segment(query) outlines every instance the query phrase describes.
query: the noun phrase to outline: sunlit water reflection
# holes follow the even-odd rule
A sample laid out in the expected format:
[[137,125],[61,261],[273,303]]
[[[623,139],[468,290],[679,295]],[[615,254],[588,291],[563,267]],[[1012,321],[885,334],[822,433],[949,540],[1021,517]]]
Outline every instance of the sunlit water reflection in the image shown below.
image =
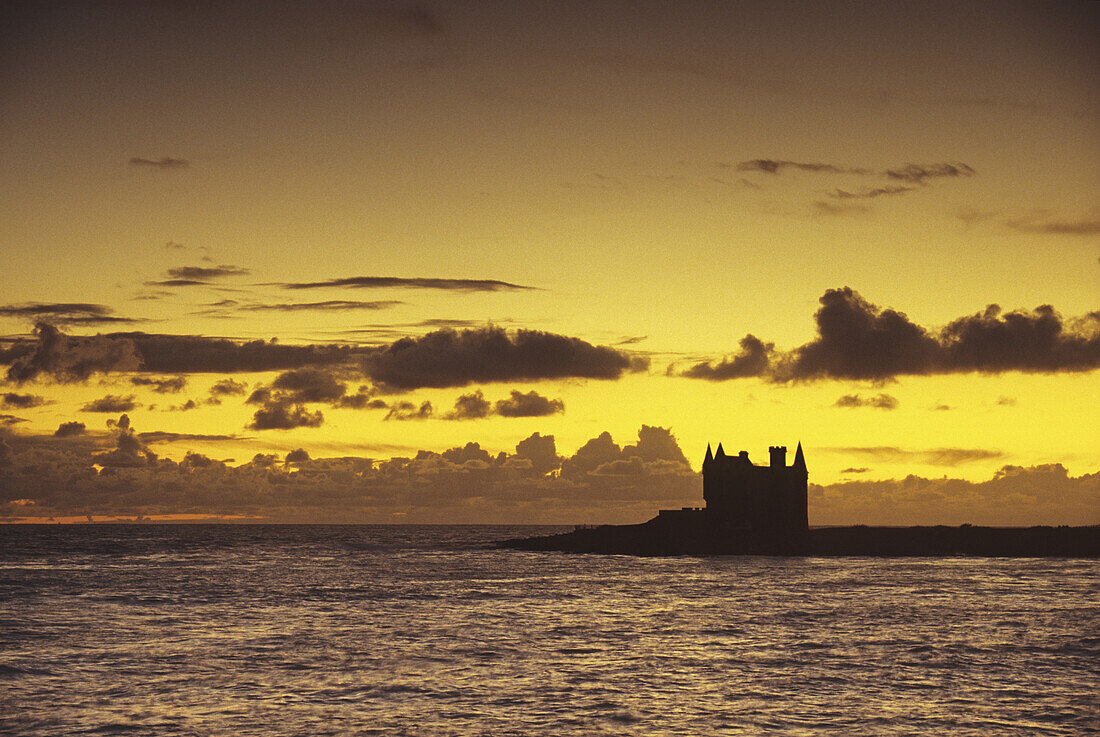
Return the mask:
[[485,542],[547,528],[473,527],[71,526],[0,529],[0,730],[29,735],[144,733],[161,735],[374,734],[778,734],[1079,735],[1100,732],[1100,562],[1083,560],[935,559],[629,558],[486,550]]

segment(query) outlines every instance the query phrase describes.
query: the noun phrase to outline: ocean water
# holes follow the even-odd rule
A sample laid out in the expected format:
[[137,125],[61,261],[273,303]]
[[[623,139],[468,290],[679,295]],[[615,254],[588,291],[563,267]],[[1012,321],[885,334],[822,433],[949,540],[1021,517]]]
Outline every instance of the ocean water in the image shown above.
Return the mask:
[[0,528],[0,732],[24,735],[117,734],[184,735],[597,735],[601,734],[952,735],[1082,735],[1100,732],[1100,561],[1057,559],[839,559],[743,557],[641,559],[493,550],[487,542],[555,528],[398,526],[229,526],[84,525]]

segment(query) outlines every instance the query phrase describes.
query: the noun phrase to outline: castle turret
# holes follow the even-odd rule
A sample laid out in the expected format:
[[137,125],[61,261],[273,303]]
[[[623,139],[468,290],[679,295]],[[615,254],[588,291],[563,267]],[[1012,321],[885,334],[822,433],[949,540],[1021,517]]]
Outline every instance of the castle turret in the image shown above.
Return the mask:
[[714,456],[715,459],[725,458],[725,453],[723,447],[720,442]]
[[808,475],[807,467],[806,466],[801,444],[799,441],[793,463],[792,468],[799,470],[803,475]]
[[713,460],[713,456],[710,444],[708,443],[706,454],[703,463],[704,467],[710,464]]
[[772,446],[769,448],[770,456],[770,468],[785,468],[785,459],[787,448],[784,446]]

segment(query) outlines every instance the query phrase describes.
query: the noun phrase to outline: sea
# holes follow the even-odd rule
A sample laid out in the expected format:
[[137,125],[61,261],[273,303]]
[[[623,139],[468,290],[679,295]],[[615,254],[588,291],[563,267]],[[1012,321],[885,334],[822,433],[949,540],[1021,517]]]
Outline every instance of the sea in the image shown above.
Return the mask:
[[1075,559],[680,557],[648,558],[499,550],[493,541],[569,528],[498,526],[88,525],[0,527],[0,733],[18,735],[1069,735],[1100,734],[1100,561]]

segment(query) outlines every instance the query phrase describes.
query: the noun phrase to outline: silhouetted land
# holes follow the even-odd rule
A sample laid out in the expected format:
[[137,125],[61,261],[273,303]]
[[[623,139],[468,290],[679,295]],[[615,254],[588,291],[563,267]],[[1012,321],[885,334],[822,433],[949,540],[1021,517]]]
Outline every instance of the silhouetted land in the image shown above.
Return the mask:
[[808,470],[800,442],[792,465],[786,465],[786,446],[770,446],[768,465],[754,465],[745,450],[734,456],[726,455],[721,443],[713,453],[709,444],[702,464],[704,507],[660,511],[658,516],[643,524],[578,528],[571,533],[506,541],[497,544],[504,548],[592,553],[646,555],[915,556],[1100,557],[1100,526],[1007,528],[970,526],[888,527],[855,526],[809,529],[807,509]]
[[748,532],[737,534],[709,525],[704,515],[662,515],[642,524],[587,527],[557,535],[501,541],[497,546],[512,549],[653,556],[690,555],[862,556],[956,556],[963,555],[1001,557],[1100,557],[1100,526],[1007,528],[968,526],[877,527],[859,526],[811,529],[802,534],[782,535]]

